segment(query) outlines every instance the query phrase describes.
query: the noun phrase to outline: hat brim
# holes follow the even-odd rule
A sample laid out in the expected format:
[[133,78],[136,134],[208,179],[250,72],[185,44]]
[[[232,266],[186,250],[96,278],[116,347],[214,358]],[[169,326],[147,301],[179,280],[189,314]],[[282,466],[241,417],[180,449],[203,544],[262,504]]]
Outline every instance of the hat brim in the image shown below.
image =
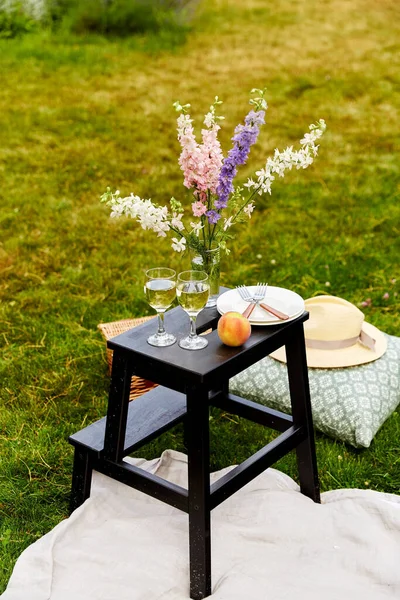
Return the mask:
[[[360,365],[375,361],[385,353],[387,348],[387,340],[385,335],[374,326],[365,322],[363,324],[363,330],[375,340],[375,349],[371,350],[358,342],[352,346],[343,349],[329,350],[314,349],[306,347],[307,363],[308,367],[315,368],[335,368],[348,367]],[[286,362],[286,358],[285,345],[269,355],[280,362]]]

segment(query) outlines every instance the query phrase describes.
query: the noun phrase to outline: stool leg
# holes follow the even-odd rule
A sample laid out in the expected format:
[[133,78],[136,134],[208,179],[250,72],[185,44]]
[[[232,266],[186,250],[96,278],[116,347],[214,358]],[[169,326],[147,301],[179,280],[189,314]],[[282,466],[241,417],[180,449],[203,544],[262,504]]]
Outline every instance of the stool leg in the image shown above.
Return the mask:
[[301,492],[316,502],[320,503],[320,490],[316,456],[314,434],[306,357],[303,324],[299,323],[298,331],[286,345],[286,352],[293,421],[294,425],[302,425],[307,433],[306,439],[297,446],[296,450]]
[[72,486],[70,500],[70,514],[84,502],[90,495],[92,472],[92,467],[90,461],[88,452],[84,451],[77,447],[75,448],[72,481]]
[[132,373],[128,366],[126,355],[115,349],[113,353],[112,372],[111,377],[106,424],[104,443],[104,458],[113,462],[118,462],[122,460],[124,455],[124,450],[127,418],[129,402],[130,389]]
[[210,484],[209,461],[209,416],[208,393],[197,389],[190,391],[187,395],[187,416],[185,421],[186,437],[188,448],[188,477],[189,499],[189,543],[190,565],[190,597],[195,600],[203,599],[211,594],[211,548],[210,525]]

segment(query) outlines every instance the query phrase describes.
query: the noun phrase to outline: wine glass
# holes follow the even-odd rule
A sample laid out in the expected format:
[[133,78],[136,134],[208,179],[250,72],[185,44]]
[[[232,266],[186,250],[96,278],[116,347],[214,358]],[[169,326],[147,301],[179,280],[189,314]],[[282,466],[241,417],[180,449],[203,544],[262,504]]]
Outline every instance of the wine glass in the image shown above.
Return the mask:
[[207,273],[203,271],[191,270],[182,272],[178,276],[176,293],[178,301],[181,306],[190,317],[190,334],[186,337],[180,340],[178,344],[182,348],[190,350],[196,350],[204,348],[208,345],[208,340],[196,334],[196,320],[197,316],[207,303],[209,297],[210,287]]
[[175,336],[166,332],[164,325],[164,313],[170,307],[174,300],[176,295],[176,273],[173,269],[160,267],[156,267],[146,271],[145,275],[146,279],[145,286],[145,292],[147,301],[151,307],[157,311],[158,319],[158,331],[146,340],[151,345],[159,347],[170,346],[176,342]]

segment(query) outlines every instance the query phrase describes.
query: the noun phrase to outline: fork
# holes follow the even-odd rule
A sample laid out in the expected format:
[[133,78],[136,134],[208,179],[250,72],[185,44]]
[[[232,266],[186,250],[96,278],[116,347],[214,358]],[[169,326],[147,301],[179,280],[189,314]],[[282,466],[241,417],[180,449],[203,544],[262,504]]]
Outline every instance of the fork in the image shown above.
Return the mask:
[[257,282],[257,287],[254,293],[253,294],[253,301],[257,303],[257,304],[261,302],[265,297],[268,284],[264,284]]
[[252,296],[246,286],[237,286],[237,290],[242,299],[250,303],[249,305],[242,314],[246,317],[249,318],[254,309],[257,304],[265,310],[271,314],[272,314],[281,320],[287,320],[290,316],[260,301],[264,299],[268,284],[258,283],[255,293]]
[[272,314],[281,320],[286,320],[290,317],[288,315],[262,302],[261,302],[265,297],[266,291],[269,284],[261,283],[257,283],[256,291],[253,295],[253,301],[261,307],[268,312]]
[[242,285],[241,286],[237,286],[236,288],[239,294],[243,300],[250,303],[248,307],[244,310],[242,314],[247,318],[249,318],[256,305],[256,301],[254,301],[252,296],[251,296],[249,291],[246,286]]

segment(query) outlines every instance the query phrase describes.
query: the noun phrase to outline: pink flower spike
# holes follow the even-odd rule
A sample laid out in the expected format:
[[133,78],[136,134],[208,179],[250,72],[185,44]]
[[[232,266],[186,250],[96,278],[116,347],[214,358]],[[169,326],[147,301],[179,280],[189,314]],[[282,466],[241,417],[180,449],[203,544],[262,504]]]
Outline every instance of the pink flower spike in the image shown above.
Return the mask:
[[207,196],[206,192],[202,191],[199,191],[196,195],[199,199],[201,202],[206,203],[207,201]]
[[207,210],[207,206],[200,201],[199,201],[192,203],[192,207],[193,215],[196,217],[201,217]]
[[387,292],[385,293],[384,293],[382,297],[384,300],[388,300],[389,298],[389,293]]

